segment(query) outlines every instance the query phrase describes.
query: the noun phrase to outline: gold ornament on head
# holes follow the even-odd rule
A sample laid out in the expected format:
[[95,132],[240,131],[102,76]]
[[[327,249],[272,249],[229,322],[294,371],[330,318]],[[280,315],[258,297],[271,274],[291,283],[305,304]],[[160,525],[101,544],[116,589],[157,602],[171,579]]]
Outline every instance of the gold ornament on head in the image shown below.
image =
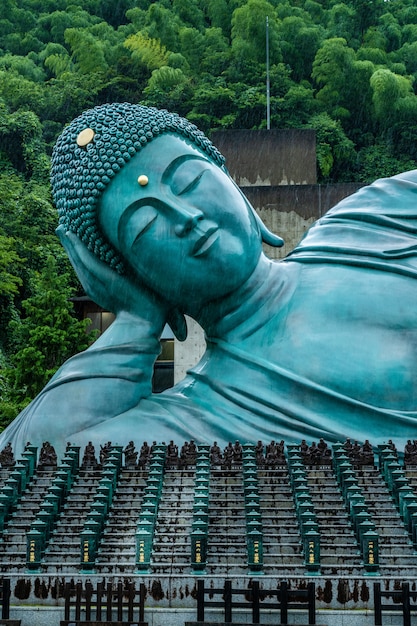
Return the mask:
[[85,147],[94,139],[95,133],[91,128],[86,128],[78,134],[76,142],[79,147]]
[[147,176],[142,174],[138,177],[138,181],[139,185],[144,186],[145,186],[148,184],[149,180]]

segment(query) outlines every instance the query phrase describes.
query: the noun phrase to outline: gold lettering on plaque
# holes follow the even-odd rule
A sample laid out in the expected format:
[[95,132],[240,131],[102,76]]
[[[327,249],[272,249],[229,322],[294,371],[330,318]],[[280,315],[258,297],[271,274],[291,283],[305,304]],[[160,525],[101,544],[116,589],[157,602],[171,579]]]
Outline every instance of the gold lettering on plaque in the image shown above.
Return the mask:
[[369,564],[373,564],[375,563],[374,552],[374,543],[375,542],[371,541],[369,542],[368,543],[368,562]]
[[83,555],[83,560],[84,562],[88,562],[89,560],[89,546],[88,541],[86,541],[84,542]]
[[259,563],[259,543],[260,542],[256,541],[254,543],[254,563]]
[[311,541],[309,543],[309,563],[312,564],[315,562],[314,555],[314,543],[315,542]]
[[145,561],[145,549],[144,542],[142,539],[139,543],[139,561],[140,563],[144,563]]
[[31,562],[31,563],[35,562],[35,541],[33,540],[30,541],[29,550],[29,562]]

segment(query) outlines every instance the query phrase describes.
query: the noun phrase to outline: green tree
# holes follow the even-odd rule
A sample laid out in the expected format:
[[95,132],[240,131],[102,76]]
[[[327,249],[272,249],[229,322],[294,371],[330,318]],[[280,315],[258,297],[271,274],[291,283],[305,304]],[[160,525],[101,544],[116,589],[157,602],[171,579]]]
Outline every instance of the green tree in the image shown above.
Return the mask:
[[135,0],[100,0],[100,5],[98,13],[103,20],[112,26],[116,27],[127,22],[126,13],[136,5]]
[[275,18],[275,10],[272,4],[264,0],[249,0],[245,4],[234,11],[232,19],[232,52],[238,62],[250,67],[250,63],[260,63],[265,64],[266,54],[266,18],[269,17],[269,43],[271,63],[275,63],[281,61],[281,55],[279,44],[278,24]]
[[374,145],[362,148],[358,154],[358,173],[357,177],[358,181],[368,183],[372,182],[376,179],[395,175],[400,172],[409,170],[415,168],[415,160],[404,158],[399,158],[394,155],[391,147],[383,142],[379,141]]
[[217,79],[222,77],[230,62],[230,47],[220,28],[214,27],[206,28],[204,35],[204,52],[201,61],[201,66],[206,75],[210,75]]
[[312,116],[318,113],[320,109],[320,105],[314,98],[314,93],[312,88],[308,85],[303,85],[291,84],[284,95],[271,98],[271,126],[274,128],[299,128],[307,125]]
[[328,13],[328,32],[329,38],[335,37],[337,38],[341,37],[350,42],[355,38],[355,10],[344,3],[337,3],[332,6]]
[[17,293],[19,287],[23,282],[17,274],[17,265],[22,262],[15,250],[15,242],[13,238],[0,234],[0,297],[9,296]]
[[311,117],[308,126],[316,130],[317,152],[317,160],[319,171],[319,179],[324,182],[343,181],[351,181],[352,173],[356,165],[356,155],[353,142],[346,136],[340,123],[331,119],[329,115],[325,113],[321,113]]
[[85,29],[68,28],[65,32],[65,40],[72,50],[76,68],[83,74],[96,74],[104,73],[108,68],[103,48],[103,42]]
[[85,332],[90,320],[78,321],[73,314],[70,299],[72,291],[69,285],[69,278],[67,274],[59,275],[56,262],[53,257],[49,257],[42,272],[34,274],[32,282],[33,295],[22,303],[25,317],[19,321],[11,321],[18,349],[11,359],[11,367],[8,373],[11,391],[11,398],[16,402],[28,402],[35,397],[63,362],[74,354],[87,348],[93,338]]
[[412,95],[412,86],[410,80],[405,77],[397,75],[392,72],[388,69],[379,69],[373,73],[370,82],[373,93],[373,102],[375,110],[375,114],[381,129],[385,132],[391,128],[397,117],[399,108],[403,99]]
[[178,36],[180,24],[179,18],[170,10],[158,3],[154,4],[151,4],[147,12],[146,19],[146,30],[150,38],[155,39],[159,39],[163,45],[169,50],[173,52],[177,52],[179,47]]
[[231,25],[232,11],[229,3],[225,0],[207,0],[207,7],[206,11],[212,27],[217,28],[217,27],[221,28],[224,36],[228,39],[230,39],[231,31]]
[[401,41],[402,35],[400,26],[394,16],[390,13],[386,13],[379,18],[379,29],[385,37],[386,43],[386,47],[385,49],[389,52],[397,49],[401,45]]
[[163,107],[176,111],[183,115],[185,114],[188,108],[188,104],[192,91],[191,83],[181,69],[164,66],[153,71],[148,83],[148,86],[143,90],[146,97],[145,104],[150,106]]
[[[9,113],[5,104],[0,99],[0,158],[3,162],[11,165],[18,171],[23,172],[27,178],[32,175],[39,176],[45,180],[45,173],[47,176],[48,161],[44,152],[44,147],[42,137],[42,127],[39,119],[33,112],[29,111],[19,110],[13,113]],[[0,81],[2,72],[0,70]]]
[[317,99],[324,105],[331,116],[337,119],[342,119],[349,116],[349,112],[350,100],[347,91],[351,83],[351,78],[352,68],[355,58],[355,51],[348,46],[346,40],[342,38],[332,38],[325,41],[318,51],[313,64],[312,78],[321,87],[317,94]]
[[[406,68],[406,71],[411,74],[417,75],[417,36],[415,41],[411,43],[406,43],[396,52],[395,58],[404,63]],[[417,32],[417,25],[416,30]]]
[[128,37],[124,43],[125,47],[131,51],[133,59],[139,62],[151,71],[168,64],[169,54],[165,46],[161,44],[160,40],[150,38],[146,33],[139,32]]
[[297,82],[310,78],[314,59],[324,35],[323,29],[319,26],[310,26],[300,17],[291,16],[283,19],[279,27],[279,32],[281,40],[280,46],[282,52],[283,62],[292,68],[292,79]]
[[214,81],[205,81],[195,90],[193,98],[194,106],[188,117],[192,121],[197,125],[206,130],[215,127],[226,127],[234,123],[236,116],[230,117],[230,112],[234,107],[235,91],[229,87],[224,79],[220,78]]
[[71,5],[65,10],[57,10],[49,14],[40,15],[34,32],[37,37],[46,43],[52,42],[59,43],[64,46],[66,45],[65,37],[65,33],[68,28],[85,28],[95,23],[99,23],[101,20],[100,18],[90,14],[86,11],[75,5]]
[[358,40],[360,40],[363,34],[370,25],[376,24],[378,17],[383,13],[386,3],[382,0],[346,0],[345,4],[353,8],[355,12],[356,30]]
[[173,12],[178,16],[183,24],[197,29],[201,31],[205,28],[205,17],[203,12],[200,7],[200,3],[196,0],[173,0],[172,5]]

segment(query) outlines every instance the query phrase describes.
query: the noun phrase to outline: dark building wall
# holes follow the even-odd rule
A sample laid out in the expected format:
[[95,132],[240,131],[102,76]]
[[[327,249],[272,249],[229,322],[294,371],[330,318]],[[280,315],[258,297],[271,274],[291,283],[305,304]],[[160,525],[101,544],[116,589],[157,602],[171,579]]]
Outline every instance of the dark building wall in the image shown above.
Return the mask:
[[239,186],[265,186],[311,184],[316,183],[316,140],[315,131],[307,129],[297,130],[293,129],[275,130],[238,130],[216,131],[211,138],[214,144],[226,158],[226,165],[232,177]]

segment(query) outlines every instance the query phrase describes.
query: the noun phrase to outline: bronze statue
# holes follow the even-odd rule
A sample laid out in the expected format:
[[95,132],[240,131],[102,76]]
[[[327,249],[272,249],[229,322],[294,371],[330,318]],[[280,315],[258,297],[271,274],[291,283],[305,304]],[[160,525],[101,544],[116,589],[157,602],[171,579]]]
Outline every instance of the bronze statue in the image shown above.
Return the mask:
[[[48,436],[62,449],[67,438],[82,446],[87,440],[127,443],[138,429],[157,440],[183,439],[212,442],[267,440],[276,435],[290,441],[310,440],[341,441],[346,435],[362,443],[371,431],[374,443],[415,437],[417,418],[417,387],[414,374],[417,363],[417,293],[414,282],[417,274],[417,170],[379,181],[339,203],[312,227],[292,253],[279,263],[269,260],[262,251],[262,241],[279,247],[283,240],[269,232],[227,172],[222,155],[194,125],[172,113],[126,103],[101,106],[83,113],[64,130],[54,149],[51,181],[60,219],[59,236],[89,297],[117,315],[114,324],[86,351],[65,362],[42,392],[0,436],[0,446],[10,441],[18,453],[29,436],[36,446]],[[175,388],[153,396],[151,392],[152,367],[160,349],[159,338],[167,322],[180,340],[186,336],[185,313],[197,320],[206,332],[207,350],[199,364]]]

